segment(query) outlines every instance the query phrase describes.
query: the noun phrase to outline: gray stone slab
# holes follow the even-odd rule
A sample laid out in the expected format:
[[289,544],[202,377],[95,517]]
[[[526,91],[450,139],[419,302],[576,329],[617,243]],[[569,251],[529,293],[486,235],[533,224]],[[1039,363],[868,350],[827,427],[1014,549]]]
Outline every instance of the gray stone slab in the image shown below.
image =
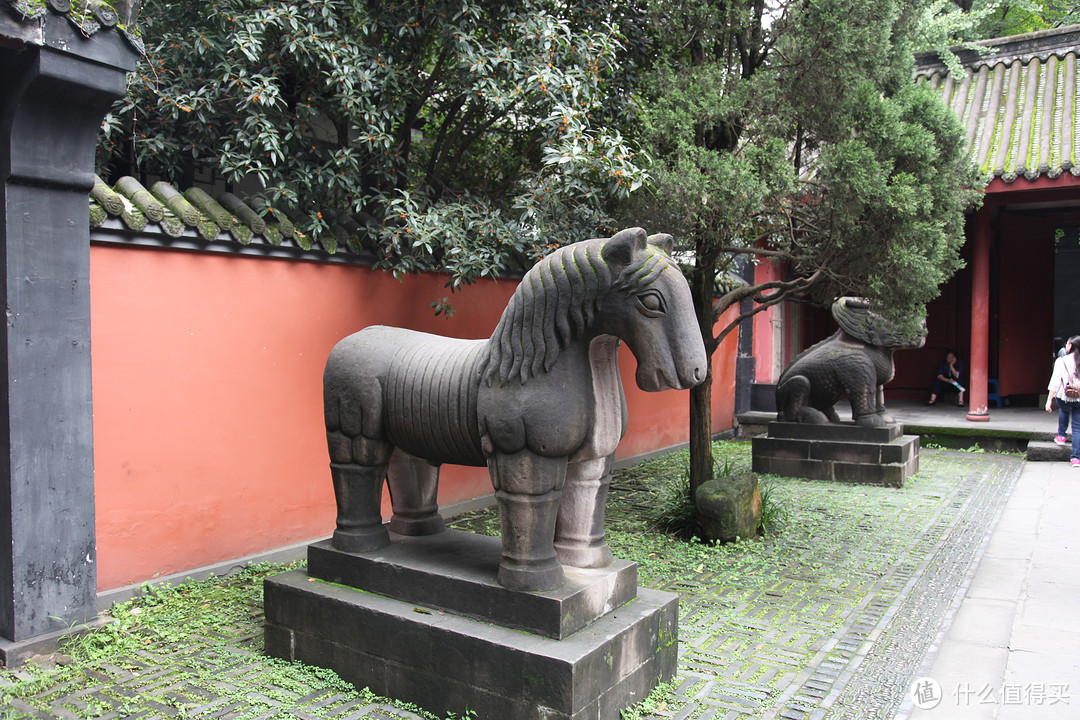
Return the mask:
[[[812,440],[765,436],[756,436],[752,442],[752,466],[754,471],[791,477],[902,487],[908,477],[918,472],[919,437],[902,435],[886,442],[859,440],[844,441],[833,439]],[[880,428],[857,428],[849,426],[853,430],[883,430]],[[799,423],[773,423],[786,426]]]
[[881,461],[889,463],[905,463],[910,461],[913,457],[917,457],[921,444],[920,437],[915,435],[905,435],[889,443],[881,445]]
[[877,463],[882,462],[881,454],[883,445],[881,443],[851,442],[817,441],[810,443],[810,457],[814,459],[834,461],[849,463]]
[[903,424],[896,423],[882,427],[863,427],[850,422],[815,424],[778,421],[768,423],[768,437],[829,441],[888,443],[903,435]]
[[835,462],[833,466],[833,479],[837,481],[871,485],[879,485],[889,487],[902,487],[907,477],[905,466],[899,464],[871,463],[857,463]]
[[832,463],[827,461],[794,458],[776,457],[763,453],[755,452],[752,462],[752,468],[754,472],[777,475],[785,477],[798,477],[819,480],[833,480]]
[[761,448],[770,457],[777,458],[810,459],[811,441],[805,440],[782,438],[775,438],[761,435],[755,437],[751,440],[755,457]]
[[634,599],[637,593],[637,565],[631,562],[617,559],[603,569],[586,569],[564,566],[565,584],[556,590],[541,592],[511,591],[498,583],[497,574],[501,551],[500,539],[456,530],[448,530],[437,535],[409,537],[392,534],[390,547],[362,554],[347,553],[334,549],[328,540],[308,546],[308,572],[312,577],[343,584],[403,601],[557,639],[566,637],[595,621],[606,613]]
[[348,681],[373,692],[411,702],[436,714],[472,710],[480,717],[546,720],[618,719],[620,710],[646,696],[653,686],[674,676],[677,659],[677,595],[643,588],[636,599],[567,638],[557,640],[494,625],[308,577],[305,571],[294,571],[265,580],[266,650],[273,656],[331,668]]
[[1033,440],[1028,442],[1026,455],[1026,459],[1030,461],[1055,461],[1068,462],[1071,452],[1071,445],[1059,445],[1051,441],[1037,441]]

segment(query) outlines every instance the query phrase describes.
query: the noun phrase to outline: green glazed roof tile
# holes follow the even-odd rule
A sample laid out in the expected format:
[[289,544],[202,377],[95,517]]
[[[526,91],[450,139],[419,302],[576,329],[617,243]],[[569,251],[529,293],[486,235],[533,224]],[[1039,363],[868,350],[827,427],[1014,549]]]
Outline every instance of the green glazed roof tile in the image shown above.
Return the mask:
[[199,245],[225,251],[247,248],[281,249],[314,253],[320,256],[337,255],[347,261],[362,259],[363,226],[351,219],[345,226],[334,226],[316,241],[305,235],[281,212],[260,212],[261,206],[253,207],[232,193],[222,192],[213,196],[200,188],[190,188],[183,192],[163,181],[155,182],[148,191],[135,177],[125,176],[110,187],[98,176],[90,193],[91,227],[113,231],[127,243],[134,232],[158,245],[189,245],[197,239]]
[[916,82],[929,84],[961,120],[973,162],[984,176],[1010,182],[1021,176],[1032,179],[1044,176],[1055,178],[1065,172],[1080,176],[1076,162],[1080,117],[1077,106],[1077,59],[1080,52],[1080,24],[1042,32],[980,42],[981,51],[955,50],[963,66],[963,76],[953,78],[936,52],[917,55]]
[[85,37],[90,37],[101,31],[116,30],[122,35],[135,51],[141,54],[145,52],[145,47],[138,35],[132,32],[127,24],[139,3],[128,0],[0,0],[0,38],[7,37],[18,42],[27,42],[33,44],[45,44],[44,28],[50,17],[64,18]]

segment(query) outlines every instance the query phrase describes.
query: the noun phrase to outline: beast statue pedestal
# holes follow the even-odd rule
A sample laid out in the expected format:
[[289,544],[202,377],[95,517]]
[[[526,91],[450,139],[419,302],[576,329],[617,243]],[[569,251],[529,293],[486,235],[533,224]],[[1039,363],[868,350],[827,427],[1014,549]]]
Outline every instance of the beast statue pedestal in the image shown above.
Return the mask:
[[505,589],[496,580],[501,553],[500,539],[451,530],[432,536],[408,537],[391,534],[391,546],[363,554],[344,553],[325,542],[309,546],[309,567],[265,580],[266,651],[274,656],[331,668],[348,681],[382,695],[408,701],[436,713],[474,711],[479,718],[551,719],[618,718],[621,710],[647,696],[655,685],[674,676],[677,658],[677,595],[638,588],[636,564],[617,560],[603,569],[564,568],[566,581],[559,589],[542,593]]
[[755,472],[802,478],[902,487],[908,477],[918,471],[919,437],[903,435],[902,424],[892,424],[882,427],[866,427],[848,423],[811,424],[794,422],[776,421],[769,423],[767,434],[752,438],[752,464]]

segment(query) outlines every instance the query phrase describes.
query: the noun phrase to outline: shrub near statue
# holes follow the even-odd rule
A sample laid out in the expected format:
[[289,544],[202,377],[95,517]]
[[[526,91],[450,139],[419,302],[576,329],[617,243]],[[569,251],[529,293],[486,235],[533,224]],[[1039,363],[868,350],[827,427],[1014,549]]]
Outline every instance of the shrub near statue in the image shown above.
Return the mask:
[[346,552],[368,552],[390,544],[380,511],[383,480],[388,482],[393,513],[388,529],[402,535],[435,534],[444,528],[436,502],[439,465],[447,463],[488,467],[500,511],[503,549],[497,579],[506,588],[534,591],[555,589],[563,583],[562,565],[602,568],[612,560],[604,535],[604,508],[615,449],[626,429],[627,413],[615,352],[621,339],[637,358],[636,382],[643,390],[686,389],[704,381],[706,357],[687,282],[671,258],[672,238],[632,227],[606,239],[587,240],[555,250],[525,274],[490,340],[464,340],[381,326],[367,328],[342,340],[331,352],[323,378],[327,435],[338,514],[332,546]]

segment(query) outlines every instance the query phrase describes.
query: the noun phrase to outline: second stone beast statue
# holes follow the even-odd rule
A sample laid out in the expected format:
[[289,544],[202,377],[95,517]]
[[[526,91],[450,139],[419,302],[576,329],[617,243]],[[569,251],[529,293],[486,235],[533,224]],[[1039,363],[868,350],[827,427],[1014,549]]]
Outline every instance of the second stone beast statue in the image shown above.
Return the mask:
[[807,423],[840,422],[834,406],[845,395],[849,398],[853,419],[857,425],[882,426],[894,421],[885,411],[883,387],[894,375],[893,353],[896,349],[921,347],[925,341],[925,330],[912,336],[903,334],[870,309],[866,301],[859,298],[842,297],[833,304],[832,313],[840,328],[835,334],[797,355],[781,375],[776,391],[778,420]]
[[704,381],[706,357],[687,282],[671,259],[672,239],[667,234],[648,237],[643,229],[633,227],[607,239],[588,240],[561,248],[544,258],[524,276],[490,340],[461,340],[383,326],[370,327],[342,340],[330,354],[324,376],[325,418],[338,515],[333,547],[346,552],[370,551],[390,544],[380,511],[383,480],[388,482],[393,512],[389,530],[404,535],[434,534],[444,529],[435,503],[440,464],[488,466],[501,516],[502,544],[498,581],[511,589],[550,590],[563,584],[562,566],[601,567],[612,561],[604,533],[604,508],[616,446],[626,430],[627,414],[615,352],[622,339],[638,361],[636,381],[643,390],[686,389]]

